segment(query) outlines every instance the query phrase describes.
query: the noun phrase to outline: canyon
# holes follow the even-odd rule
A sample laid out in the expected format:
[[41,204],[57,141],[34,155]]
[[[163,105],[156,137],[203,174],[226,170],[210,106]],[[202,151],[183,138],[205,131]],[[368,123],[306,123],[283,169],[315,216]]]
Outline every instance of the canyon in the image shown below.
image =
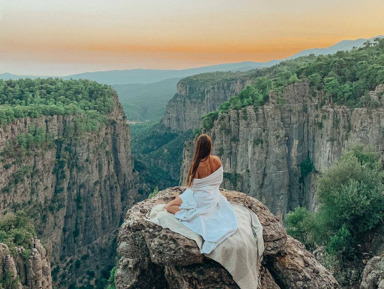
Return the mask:
[[[383,96],[384,85],[377,86],[376,90],[370,92],[371,99],[381,104],[375,108],[357,108],[353,109],[329,102],[324,102],[323,92],[312,93],[307,82],[292,84],[286,87],[282,97],[274,93],[270,93],[268,102],[256,110],[251,106],[245,107],[239,110],[230,110],[225,113],[220,113],[212,128],[204,131],[213,138],[214,154],[219,155],[222,161],[224,170],[224,179],[223,187],[244,192],[255,197],[267,205],[272,212],[284,218],[285,214],[299,206],[303,206],[315,211],[317,204],[315,194],[316,176],[326,169],[341,156],[344,151],[356,144],[363,144],[375,151],[383,153],[384,149],[384,100]],[[193,152],[194,141],[189,141],[184,147],[181,183],[184,182]]]
[[[2,154],[0,165],[0,215],[22,209],[28,213],[40,239],[51,257],[53,285],[57,288],[72,288],[90,284],[98,286],[102,275],[106,280],[115,262],[115,242],[117,231],[127,208],[142,198],[137,193],[137,175],[134,171],[130,145],[130,131],[122,108],[118,100],[117,93],[110,96],[113,101],[113,108],[106,116],[107,122],[95,131],[81,132],[79,119],[71,115],[57,115],[32,118],[28,117],[17,119],[8,125],[0,128],[0,150]],[[20,144],[24,138],[32,137],[36,141],[37,135],[41,138],[36,146],[31,140],[26,151]]]

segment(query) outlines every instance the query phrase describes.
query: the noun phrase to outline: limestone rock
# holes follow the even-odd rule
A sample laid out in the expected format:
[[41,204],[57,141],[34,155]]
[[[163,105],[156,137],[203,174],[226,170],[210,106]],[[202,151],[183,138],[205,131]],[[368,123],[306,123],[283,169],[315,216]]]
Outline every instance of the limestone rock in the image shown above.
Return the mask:
[[282,288],[295,288],[299,289],[304,288],[322,288],[324,289],[337,287],[337,283],[335,279],[315,258],[312,254],[305,249],[305,246],[298,241],[289,236],[288,237],[285,247],[279,256],[277,256],[272,260],[268,260],[270,270],[274,275],[279,284],[282,284]]
[[266,267],[262,267],[261,270],[260,275],[260,288],[265,289],[280,289],[280,287],[278,286],[273,278],[273,277]]
[[[237,94],[244,89],[254,81],[256,72],[240,72],[210,73],[204,74],[204,79],[198,76],[189,77],[182,79],[177,85],[177,94],[168,102],[164,116],[161,123],[175,131],[186,131],[195,129],[201,127],[201,117],[205,114],[218,109],[221,104]],[[217,74],[221,74],[224,76],[215,78]],[[199,80],[191,80],[197,77]]]
[[[343,152],[355,144],[363,144],[378,152],[384,152],[383,130],[384,124],[384,96],[380,92],[384,90],[384,85],[378,86],[373,94],[381,101],[382,105],[375,109],[359,108],[351,109],[347,107],[329,103],[323,103],[322,91],[313,96],[307,83],[296,83],[285,87],[283,98],[271,92],[268,102],[255,111],[253,106],[245,107],[239,110],[231,110],[226,113],[220,113],[212,129],[206,132],[212,137],[214,146],[214,154],[219,155],[223,164],[224,172],[224,187],[244,192],[259,199],[275,214],[279,215],[283,218],[287,212],[294,210],[298,206],[303,206],[310,210],[315,210],[318,205],[315,195],[316,179],[316,174],[322,172],[328,168],[340,157]],[[184,184],[193,154],[194,141],[190,141],[185,146],[183,156],[183,162],[180,182]]]
[[[229,274],[221,265],[202,255],[195,242],[183,236],[145,220],[145,217],[154,205],[170,201],[178,194],[182,193],[185,188],[175,187],[159,192],[156,197],[146,200],[137,204],[128,211],[124,222],[119,231],[118,242],[119,263],[115,276],[115,284],[117,289],[140,288],[176,288],[180,289],[195,288],[238,288]],[[304,288],[336,288],[337,284],[331,274],[320,265],[310,253],[297,241],[287,236],[285,230],[278,219],[259,201],[243,193],[221,190],[227,199],[249,208],[257,214],[263,226],[263,235],[265,244],[264,261],[261,270],[261,288],[265,289],[286,288],[298,288],[302,281]],[[278,286],[283,283],[284,287]]]
[[12,288],[16,288],[23,289],[21,288],[38,289],[52,289],[52,282],[50,261],[46,251],[38,239],[33,239],[33,247],[28,260],[20,254],[25,250],[21,247],[17,249],[16,256],[11,255],[7,245],[0,243],[0,281],[6,282],[14,284]]
[[384,289],[384,255],[380,255],[382,256],[376,256],[369,260],[363,272],[362,280],[360,288],[363,289]]
[[[135,187],[135,176],[130,144],[130,131],[117,95],[111,95],[115,107],[107,116],[107,121],[98,131],[78,133],[74,116],[59,115],[17,119],[5,127],[0,127],[0,153],[13,146],[18,136],[24,135],[35,129],[42,129],[49,140],[25,154],[9,154],[0,161],[0,216],[7,212],[23,209],[30,215],[39,237],[47,245],[47,249],[52,256],[52,264],[54,268],[54,277],[57,287],[68,288],[73,282],[80,281],[76,286],[80,288],[89,277],[86,273],[93,271],[96,277],[108,266],[114,264],[115,251],[114,240],[126,210],[134,202],[140,200]],[[38,257],[33,262],[40,266]],[[43,263],[40,272],[45,272]],[[28,277],[29,271],[22,274]]]

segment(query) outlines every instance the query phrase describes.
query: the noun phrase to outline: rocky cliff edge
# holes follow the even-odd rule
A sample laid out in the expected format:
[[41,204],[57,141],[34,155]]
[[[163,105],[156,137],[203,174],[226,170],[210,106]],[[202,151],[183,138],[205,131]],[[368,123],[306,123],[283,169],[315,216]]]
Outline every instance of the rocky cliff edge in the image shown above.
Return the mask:
[[[127,212],[124,222],[120,229],[118,239],[118,249],[119,259],[118,266],[115,276],[115,284],[117,289],[138,288],[173,288],[177,289],[198,288],[239,288],[235,283],[228,272],[219,264],[200,254],[197,244],[193,241],[183,236],[145,220],[145,215],[151,210],[154,205],[168,202],[184,191],[184,187],[173,187],[160,192],[155,197],[138,203]],[[265,249],[261,271],[261,284],[258,288],[337,288],[337,283],[333,276],[309,253],[301,243],[287,235],[285,230],[277,218],[259,201],[245,194],[234,191],[221,190],[229,201],[238,203],[250,209],[256,213],[263,227],[263,234],[265,245]]]
[[28,255],[22,247],[17,248],[17,251],[11,254],[10,250],[6,244],[0,243],[0,288],[5,288],[20,289],[24,288],[37,289],[52,289],[52,283],[50,262],[46,250],[42,245],[38,239],[33,239],[33,247]]

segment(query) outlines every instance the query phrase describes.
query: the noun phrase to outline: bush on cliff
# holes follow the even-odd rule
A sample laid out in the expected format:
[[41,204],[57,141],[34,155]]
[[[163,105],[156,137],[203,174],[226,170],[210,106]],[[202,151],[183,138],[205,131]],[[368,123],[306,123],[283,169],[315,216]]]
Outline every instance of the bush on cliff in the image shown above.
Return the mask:
[[115,279],[115,275],[117,268],[118,267],[113,267],[111,271],[110,272],[110,276],[108,280],[108,285],[107,289],[114,289],[116,288],[114,283]]
[[8,213],[0,219],[0,242],[5,244],[10,248],[11,253],[16,254],[16,247],[22,246],[25,250],[22,256],[28,259],[31,248],[33,244],[32,241],[36,234],[34,229],[29,220],[27,214],[23,211],[19,211],[16,213]]
[[318,213],[311,213],[302,208],[298,208],[293,212],[287,215],[287,232],[312,248],[315,244],[324,245],[328,253],[336,256],[340,259],[347,259],[355,257],[359,252],[359,245],[366,233],[384,221],[384,173],[379,155],[369,151],[361,146],[356,146],[350,151],[346,153],[330,168],[326,171],[318,181],[317,192],[320,205]]

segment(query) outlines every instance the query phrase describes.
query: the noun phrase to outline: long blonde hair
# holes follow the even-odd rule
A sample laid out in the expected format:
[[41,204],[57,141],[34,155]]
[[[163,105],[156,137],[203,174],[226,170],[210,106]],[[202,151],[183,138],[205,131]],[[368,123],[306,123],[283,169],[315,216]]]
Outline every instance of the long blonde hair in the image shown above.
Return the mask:
[[194,155],[192,159],[191,165],[187,176],[186,185],[187,187],[191,187],[194,178],[201,160],[206,158],[211,154],[212,150],[212,141],[210,137],[206,134],[201,134],[198,138],[195,145]]

